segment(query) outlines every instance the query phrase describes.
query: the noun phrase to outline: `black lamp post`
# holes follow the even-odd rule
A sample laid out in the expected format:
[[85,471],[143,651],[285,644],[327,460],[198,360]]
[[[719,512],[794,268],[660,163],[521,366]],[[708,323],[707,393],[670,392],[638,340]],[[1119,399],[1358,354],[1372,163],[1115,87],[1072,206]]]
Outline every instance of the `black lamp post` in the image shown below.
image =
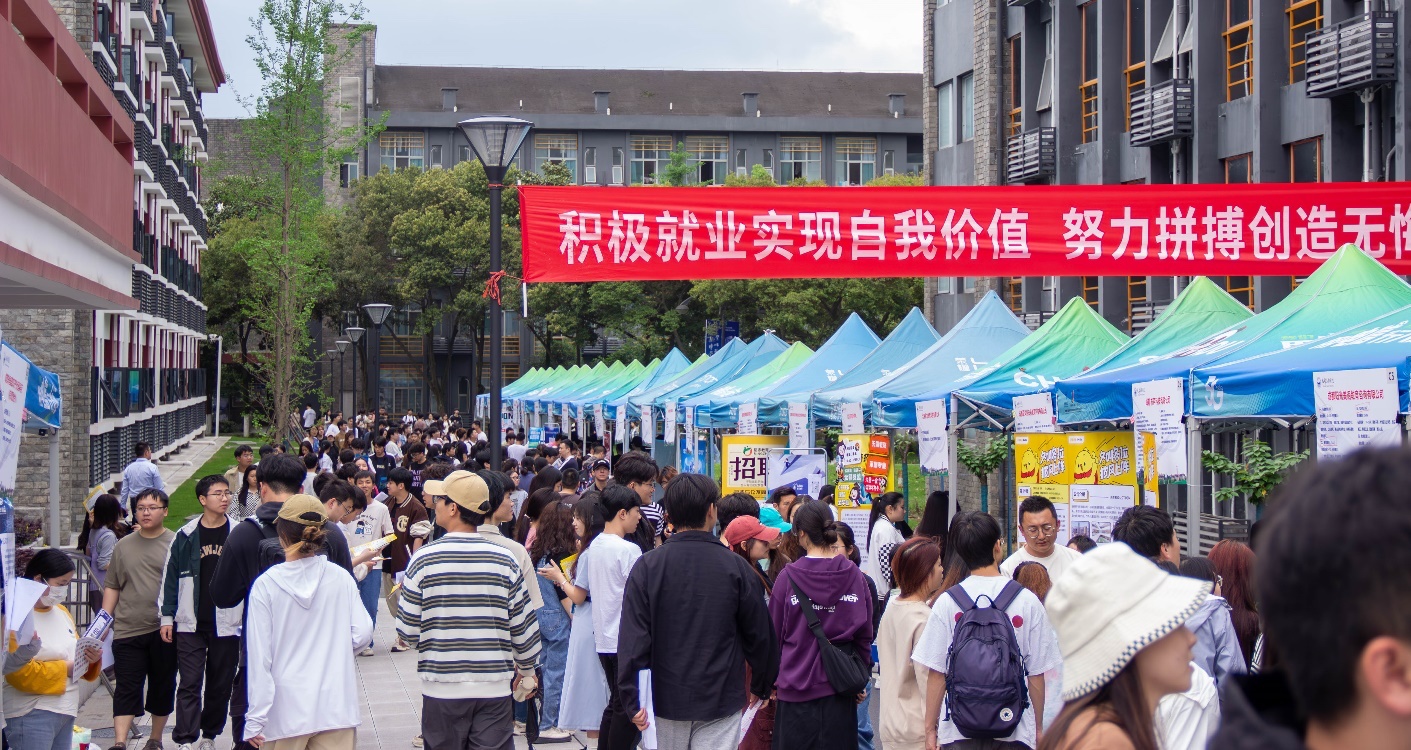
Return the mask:
[[393,311],[392,305],[383,303],[371,303],[362,306],[373,325],[373,335],[370,341],[370,346],[374,359],[372,368],[373,374],[371,390],[373,395],[372,406],[375,418],[379,415],[381,406],[380,401],[380,332],[383,324]]
[[341,365],[342,359],[341,352],[335,349],[329,349],[325,351],[330,368],[332,367],[333,357],[335,354],[339,355],[339,377],[336,381],[331,376],[328,385],[332,386],[336,384],[338,391],[341,396],[341,389],[342,385],[341,378]]
[[[489,272],[492,278],[501,271],[501,201],[502,183],[508,168],[533,125],[531,122],[515,118],[491,116],[468,119],[460,122],[459,126],[466,136],[475,155],[482,163],[488,180],[491,218]],[[503,425],[501,417],[503,315],[498,297],[492,297],[490,301],[490,395],[489,434],[492,471],[499,471],[501,464],[501,447],[503,436]]]
[[354,347],[353,388],[353,407],[355,412],[359,411],[360,407],[358,399],[358,352],[361,347],[359,345],[366,329],[359,327],[350,327],[345,330],[345,334],[351,342]]
[[[344,408],[343,404],[344,384],[344,361],[343,356],[351,346],[351,341],[343,339],[339,339],[334,342],[339,354],[339,378],[338,401],[338,411],[342,412]],[[356,362],[356,352],[354,352],[354,358]]]

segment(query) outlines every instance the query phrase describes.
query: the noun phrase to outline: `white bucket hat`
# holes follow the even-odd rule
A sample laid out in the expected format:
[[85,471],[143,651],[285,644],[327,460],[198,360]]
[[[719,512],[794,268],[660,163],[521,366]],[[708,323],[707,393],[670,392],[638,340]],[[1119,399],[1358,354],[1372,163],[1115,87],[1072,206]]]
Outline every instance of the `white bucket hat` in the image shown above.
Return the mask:
[[1140,650],[1180,627],[1196,612],[1212,589],[1210,582],[1168,574],[1121,542],[1101,545],[1074,562],[1053,586],[1046,599],[1046,612],[1056,632],[1063,661],[1063,700],[1070,701],[1096,690],[1114,678]]

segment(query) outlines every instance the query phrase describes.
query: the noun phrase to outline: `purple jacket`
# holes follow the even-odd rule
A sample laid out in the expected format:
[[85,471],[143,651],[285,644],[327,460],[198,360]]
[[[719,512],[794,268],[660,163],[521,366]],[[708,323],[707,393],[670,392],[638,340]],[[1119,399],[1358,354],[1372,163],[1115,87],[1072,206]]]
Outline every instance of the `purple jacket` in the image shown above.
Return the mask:
[[835,694],[822,665],[817,642],[797,601],[790,582],[797,581],[799,588],[812,600],[826,637],[836,645],[848,640],[867,664],[871,664],[871,644],[874,638],[872,615],[873,599],[861,570],[844,556],[830,558],[802,558],[791,563],[781,571],[774,585],[769,605],[770,615],[779,647],[779,667],[776,688],[779,699],[790,702],[804,702]]

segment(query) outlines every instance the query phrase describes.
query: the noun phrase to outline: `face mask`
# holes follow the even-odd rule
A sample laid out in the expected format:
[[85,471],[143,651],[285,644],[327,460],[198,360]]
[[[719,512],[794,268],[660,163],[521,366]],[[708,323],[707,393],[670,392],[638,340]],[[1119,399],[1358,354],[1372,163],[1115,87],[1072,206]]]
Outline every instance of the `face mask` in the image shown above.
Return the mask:
[[41,605],[51,607],[62,602],[63,598],[67,591],[67,586],[49,586],[46,594],[40,596],[39,600]]

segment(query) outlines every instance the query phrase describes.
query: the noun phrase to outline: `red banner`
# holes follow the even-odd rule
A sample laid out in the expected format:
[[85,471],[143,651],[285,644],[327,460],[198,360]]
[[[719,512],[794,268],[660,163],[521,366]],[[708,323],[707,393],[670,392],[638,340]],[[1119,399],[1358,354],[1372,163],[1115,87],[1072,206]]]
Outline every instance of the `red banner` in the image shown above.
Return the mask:
[[1355,244],[1400,274],[1411,274],[1411,183],[1383,183],[1209,185],[835,188],[619,188],[524,186],[520,188],[524,276],[529,282],[775,278],[970,276],[1304,275],[1347,243]]

